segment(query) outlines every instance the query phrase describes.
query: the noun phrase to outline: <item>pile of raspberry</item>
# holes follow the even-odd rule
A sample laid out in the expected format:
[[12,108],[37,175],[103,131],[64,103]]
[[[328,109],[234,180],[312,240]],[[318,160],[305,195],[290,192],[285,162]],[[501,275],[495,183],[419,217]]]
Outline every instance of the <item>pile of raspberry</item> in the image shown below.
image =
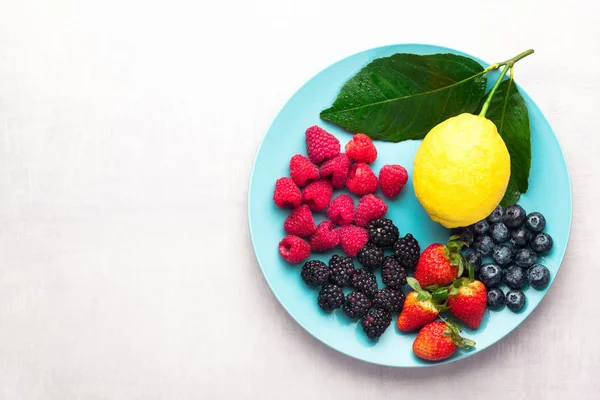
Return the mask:
[[[383,165],[377,177],[370,166],[377,158],[377,151],[371,139],[363,134],[356,134],[345,146],[345,153],[340,152],[341,146],[337,138],[318,126],[312,126],[306,130],[306,156],[299,154],[293,156],[289,163],[290,172],[289,177],[282,177],[276,181],[273,199],[277,206],[292,209],[284,224],[284,230],[288,235],[279,242],[279,252],[284,259],[291,263],[299,263],[309,258],[311,252],[325,251],[340,246],[348,256],[353,257],[369,242],[369,233],[365,227],[372,221],[383,217],[387,212],[388,207],[384,200],[375,193],[379,187],[386,198],[393,198],[399,195],[408,178],[407,170],[399,165]],[[353,198],[347,194],[339,194],[334,197],[334,190],[344,188],[360,197],[356,206]],[[316,225],[313,215],[316,211],[325,213],[328,218]]]

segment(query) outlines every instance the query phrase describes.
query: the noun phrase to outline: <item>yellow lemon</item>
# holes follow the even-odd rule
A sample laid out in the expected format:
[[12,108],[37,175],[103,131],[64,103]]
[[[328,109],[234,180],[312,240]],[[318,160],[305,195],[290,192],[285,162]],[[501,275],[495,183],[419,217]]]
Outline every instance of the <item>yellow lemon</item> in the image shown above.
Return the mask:
[[426,136],[419,148],[414,161],[413,183],[416,196],[431,218],[448,228],[467,226],[488,216],[503,198],[510,176],[510,157],[507,148],[494,123],[482,116],[465,113],[446,120],[434,127]]

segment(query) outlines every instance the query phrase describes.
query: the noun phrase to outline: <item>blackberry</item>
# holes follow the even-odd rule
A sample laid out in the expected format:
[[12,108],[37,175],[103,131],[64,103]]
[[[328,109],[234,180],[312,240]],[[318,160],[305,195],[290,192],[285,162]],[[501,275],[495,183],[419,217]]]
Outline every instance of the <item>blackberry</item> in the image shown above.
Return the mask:
[[377,280],[374,274],[367,269],[363,268],[355,271],[351,278],[351,284],[353,288],[363,293],[370,298],[373,298],[376,294],[378,290]]
[[514,312],[518,312],[524,307],[526,300],[524,293],[520,290],[510,290],[506,295],[506,300],[505,298],[506,305],[510,310]]
[[355,291],[350,293],[346,296],[344,304],[342,309],[346,315],[350,318],[362,318],[368,311],[371,308],[372,304],[371,300],[364,294],[357,291]]
[[510,244],[516,248],[522,248],[527,246],[531,238],[531,234],[529,230],[528,230],[523,226],[510,231],[510,241],[509,239]]
[[553,245],[553,240],[551,236],[546,233],[538,233],[533,236],[530,241],[530,245],[533,250],[538,254],[542,254],[546,253],[550,251]]
[[465,258],[469,264],[471,264],[473,268],[475,273],[478,273],[481,267],[482,263],[482,257],[480,253],[472,249],[467,249],[464,254]]
[[368,232],[370,241],[379,246],[384,247],[393,245],[398,239],[399,235],[399,230],[393,223],[390,219],[385,218],[381,218],[371,221],[367,227]]
[[347,257],[343,256],[333,255],[329,261],[330,275],[329,279],[331,283],[343,287],[349,285],[351,277],[355,270],[353,261],[351,257]]
[[506,208],[503,215],[503,221],[507,227],[512,228],[516,228],[521,226],[525,221],[526,217],[526,213],[524,209],[519,205],[515,204]]
[[477,235],[483,235],[488,232],[488,230],[490,226],[487,220],[485,219],[484,219],[479,221],[471,226],[473,232]]
[[367,314],[362,320],[361,324],[365,333],[369,338],[373,339],[377,338],[382,335],[390,324],[392,318],[390,312],[384,309],[379,308],[375,308],[370,310]]
[[305,263],[302,268],[301,273],[301,277],[306,284],[310,286],[319,286],[323,285],[329,281],[330,271],[326,264],[320,261],[316,260],[312,260]]
[[488,222],[493,223],[501,222],[503,217],[503,210],[502,206],[498,205],[487,218]]
[[525,285],[527,278],[526,272],[520,267],[513,265],[506,269],[503,279],[506,285],[511,289],[521,289]]
[[399,289],[407,283],[407,276],[405,268],[401,266],[399,262],[392,256],[385,257],[385,258],[381,272],[382,282],[389,287],[395,289]]
[[400,264],[405,268],[410,270],[414,270],[416,266],[420,256],[420,247],[416,239],[411,234],[407,234],[402,238],[398,239],[394,244],[393,248],[395,257]]
[[386,287],[378,291],[376,295],[373,300],[373,306],[384,309],[388,311],[397,313],[401,312],[404,304],[405,299],[405,295],[402,291]]
[[506,242],[509,238],[509,231],[505,224],[501,222],[492,224],[488,233],[495,243],[502,243]]
[[529,248],[522,248],[515,252],[514,258],[516,265],[520,267],[527,268],[531,266],[537,262],[537,254]]
[[549,283],[550,279],[550,273],[548,269],[544,266],[539,264],[534,264],[527,272],[527,279],[532,287],[537,288],[535,289],[540,289],[544,287]]
[[334,310],[341,307],[344,302],[344,294],[342,288],[336,285],[332,284],[325,284],[321,289],[318,295],[318,304],[323,310],[328,311]]
[[498,308],[502,306],[505,302],[505,295],[503,291],[501,289],[497,288],[492,288],[488,291],[487,298],[487,306],[491,308]]
[[358,262],[362,264],[366,268],[372,271],[378,268],[382,265],[384,258],[384,252],[383,248],[379,247],[373,243],[368,242],[363,249],[358,252],[357,256]]
[[533,212],[526,216],[525,226],[528,230],[532,232],[537,233],[541,232],[544,228],[546,224],[545,217],[541,213],[537,212]]
[[493,250],[492,257],[495,263],[501,266],[507,265],[513,260],[514,254],[512,249],[509,245],[505,244],[500,244],[495,246]]
[[502,278],[502,270],[497,265],[493,264],[486,264],[481,267],[479,274],[479,280],[488,288],[494,287],[498,285]]
[[494,243],[490,236],[485,235],[481,235],[476,237],[473,243],[473,248],[479,252],[483,256],[490,256],[492,253],[494,247]]

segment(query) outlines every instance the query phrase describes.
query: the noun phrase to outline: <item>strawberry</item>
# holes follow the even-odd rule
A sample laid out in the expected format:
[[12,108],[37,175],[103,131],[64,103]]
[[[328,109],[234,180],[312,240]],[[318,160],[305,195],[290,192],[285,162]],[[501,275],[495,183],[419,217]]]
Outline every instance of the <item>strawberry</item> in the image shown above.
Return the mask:
[[460,326],[449,320],[444,322],[440,321],[432,322],[424,326],[418,334],[413,344],[413,351],[416,356],[425,360],[432,361],[437,361],[445,359],[451,356],[459,348],[468,349],[476,344],[474,341],[460,337],[461,330]]
[[322,162],[326,159],[332,158],[336,156],[340,153],[340,144],[337,138],[323,129],[317,126],[311,126],[306,131],[306,146],[308,157],[313,163],[318,164]]
[[451,313],[468,327],[475,330],[480,325],[486,309],[487,299],[487,292],[486,288],[482,282],[465,278],[456,281],[452,289],[450,290],[447,304]]
[[371,163],[375,161],[377,157],[377,151],[371,139],[367,135],[358,133],[354,135],[352,140],[346,144],[345,148],[346,152],[351,159],[357,162]]
[[377,190],[378,184],[377,178],[367,163],[354,163],[351,167],[346,183],[348,190],[353,193],[359,195],[364,195],[373,193]]
[[426,287],[434,285],[442,286],[446,286],[450,284],[457,278],[462,275],[466,261],[459,251],[466,244],[460,240],[458,236],[451,236],[447,245],[435,243],[427,247],[422,253],[418,261],[415,271],[414,276],[421,286]]
[[348,156],[344,153],[340,153],[340,154],[328,160],[320,166],[320,176],[323,178],[331,177],[331,181],[334,188],[338,189],[343,187],[345,185],[348,175],[350,167],[351,162]]
[[299,188],[313,181],[318,180],[320,176],[319,172],[319,168],[314,164],[306,157],[300,154],[297,154],[292,157],[289,164],[290,173],[290,177]]
[[315,223],[311,211],[307,205],[303,205],[298,208],[293,210],[286,219],[284,223],[284,230],[289,234],[304,237],[312,235],[316,229]]
[[407,281],[411,287],[416,290],[407,295],[401,312],[397,321],[397,326],[400,331],[407,332],[415,330],[420,328],[436,319],[442,307],[436,305],[432,298],[431,294],[421,289],[419,283],[413,278],[408,277]]

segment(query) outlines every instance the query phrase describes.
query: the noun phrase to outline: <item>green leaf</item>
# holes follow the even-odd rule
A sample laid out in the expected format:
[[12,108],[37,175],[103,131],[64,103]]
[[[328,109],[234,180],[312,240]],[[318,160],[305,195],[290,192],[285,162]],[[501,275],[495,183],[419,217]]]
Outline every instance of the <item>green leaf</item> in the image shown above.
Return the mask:
[[323,110],[320,115],[323,119],[334,123],[352,132],[366,134],[373,139],[396,142],[413,139],[422,139],[434,126],[450,117],[466,112],[475,112],[484,93],[487,81],[486,72],[480,64],[467,57],[451,54],[420,55],[404,53],[398,53],[388,57],[376,59],[362,69],[345,83],[331,108]]
[[496,126],[508,149],[511,159],[511,174],[508,186],[503,199],[500,204],[504,207],[516,203],[519,199],[521,194],[526,192],[528,188],[528,179],[530,171],[531,159],[530,125],[527,107],[513,79],[508,79],[501,82],[492,99],[486,115]]

